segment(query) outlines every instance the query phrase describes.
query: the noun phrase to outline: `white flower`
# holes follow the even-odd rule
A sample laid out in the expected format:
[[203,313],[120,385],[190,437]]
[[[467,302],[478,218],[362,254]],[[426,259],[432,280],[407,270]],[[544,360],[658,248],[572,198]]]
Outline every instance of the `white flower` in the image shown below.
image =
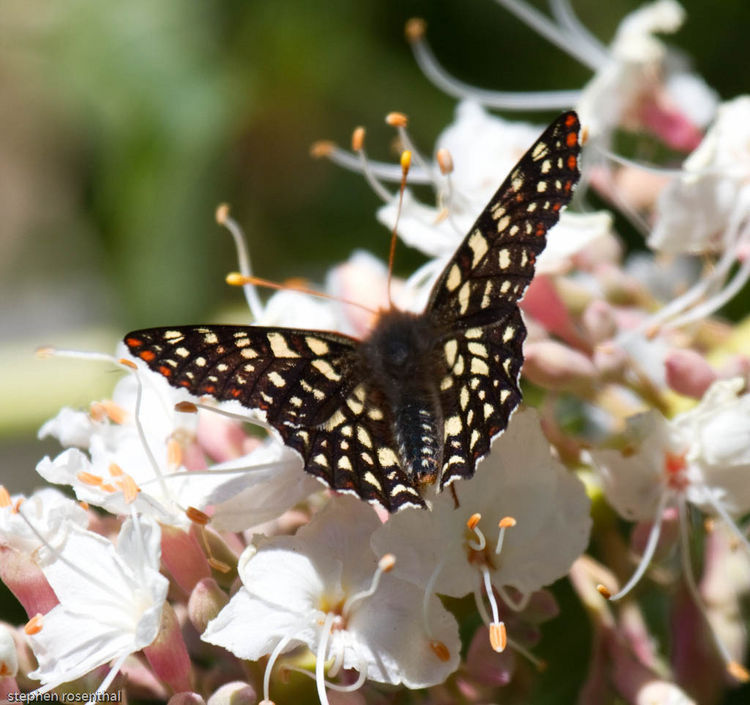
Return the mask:
[[653,520],[665,494],[674,500],[680,497],[708,512],[738,516],[750,509],[750,395],[737,396],[744,383],[741,379],[715,381],[695,408],[668,421],[655,410],[628,420],[628,437],[631,442],[624,452],[609,450],[591,450],[591,457],[599,470],[608,500],[623,517],[630,520]]
[[116,660],[107,681],[111,681],[125,657],[149,645],[158,635],[162,606],[167,594],[168,580],[159,573],[160,547],[160,532],[158,524],[149,519],[127,519],[121,529],[116,548],[102,536],[72,525],[62,546],[43,546],[39,552],[39,564],[61,602],[35,623],[38,631],[26,629],[39,667],[28,676],[42,681],[44,691],[83,675],[100,665]]
[[0,506],[0,546],[5,546],[26,554],[34,554],[44,542],[52,546],[63,546],[73,526],[84,530],[88,525],[88,515],[81,506],[53,488],[45,488],[35,492],[28,498],[13,496],[8,506]]
[[[402,546],[395,571],[398,576],[436,593],[457,597],[472,593],[478,596],[483,585],[492,606],[494,600],[488,582],[497,589],[509,604],[515,603],[505,588],[515,588],[521,595],[518,606],[522,606],[532,593],[566,574],[572,563],[586,548],[590,531],[589,502],[581,482],[552,457],[536,411],[525,409],[514,414],[506,431],[494,441],[489,455],[478,464],[476,475],[471,481],[455,484],[460,505],[457,509],[448,491],[437,497],[430,512],[406,510],[390,518],[373,536],[373,547],[379,552],[390,546]],[[511,528],[497,530],[499,523]]]
[[[405,191],[397,232],[405,242],[432,257],[446,258],[452,255],[504,178],[543,130],[541,126],[507,121],[487,113],[479,104],[464,100],[456,109],[456,121],[438,137],[436,150],[446,149],[450,152],[454,166],[449,182],[444,178],[435,177],[435,187],[439,194],[437,206],[428,206],[416,200],[410,191]],[[564,211],[558,225],[548,233],[548,246],[538,260],[537,271],[558,271],[565,268],[571,256],[583,250],[598,238],[609,236],[611,228],[611,216],[603,211],[581,215]],[[390,228],[394,226],[398,209],[398,197],[394,197],[377,211],[378,220]]]
[[648,240],[649,246],[656,250],[673,253],[702,253],[724,248],[731,243],[732,231],[750,209],[750,191],[748,187],[750,172],[750,97],[743,96],[720,105],[714,122],[700,145],[684,162],[682,175],[672,180],[659,196],[656,224]]
[[[184,510],[191,506],[215,513],[222,528],[241,530],[264,522],[278,515],[320,487],[313,479],[302,477],[302,460],[275,438],[270,438],[249,454],[203,469],[188,470],[183,463],[187,448],[194,448],[198,413],[178,411],[174,405],[189,398],[186,393],[172,388],[163,378],[148,371],[139,371],[122,379],[115,387],[112,400],[92,406],[102,412],[96,415],[64,409],[56,418],[44,425],[39,434],[54,435],[63,440],[72,441],[88,450],[88,455],[77,448],[70,448],[53,459],[43,458],[36,470],[51,483],[72,485],[79,499],[104,508],[115,514],[129,514],[132,507],[166,524],[185,527],[190,524]],[[232,408],[247,416],[247,411],[235,404]]]
[[321,694],[324,661],[335,658],[331,676],[341,668],[358,670],[363,678],[415,688],[441,683],[458,665],[460,648],[455,620],[434,597],[430,603],[432,636],[425,634],[421,617],[422,592],[408,583],[382,573],[387,567],[382,558],[380,564],[369,546],[370,533],[380,524],[371,508],[353,499],[338,496],[308,525],[300,529],[294,537],[273,537],[247,549],[240,560],[241,588],[203,634],[203,640],[225,647],[240,658],[257,659],[272,653],[269,670],[278,654],[304,643],[316,654],[318,687]]

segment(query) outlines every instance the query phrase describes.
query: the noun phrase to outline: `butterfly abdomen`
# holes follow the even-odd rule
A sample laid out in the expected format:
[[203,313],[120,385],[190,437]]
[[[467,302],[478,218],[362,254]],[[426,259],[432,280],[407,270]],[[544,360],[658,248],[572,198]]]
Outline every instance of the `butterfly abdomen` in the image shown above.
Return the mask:
[[393,416],[393,434],[399,453],[402,468],[418,485],[431,484],[437,481],[442,466],[443,452],[443,421],[438,386],[445,373],[444,364],[434,353],[436,329],[433,322],[425,316],[394,310],[382,315],[374,329],[361,346],[361,364],[366,368],[378,391],[386,400]]

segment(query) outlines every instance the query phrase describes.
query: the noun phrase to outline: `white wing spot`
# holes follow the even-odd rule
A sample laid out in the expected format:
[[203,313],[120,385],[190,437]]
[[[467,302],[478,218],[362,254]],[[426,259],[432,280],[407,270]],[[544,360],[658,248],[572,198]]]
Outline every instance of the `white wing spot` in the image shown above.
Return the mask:
[[386,447],[378,448],[377,454],[378,460],[381,466],[385,467],[389,467],[393,466],[398,465],[398,460],[396,455],[391,449]]
[[300,358],[299,354],[289,348],[285,336],[277,332],[272,332],[267,334],[267,338],[274,356],[281,358]]
[[487,364],[482,360],[478,358],[472,358],[471,363],[471,373],[476,374],[489,375],[489,368]]
[[474,230],[468,240],[468,245],[472,251],[473,254],[472,267],[476,267],[477,265],[482,259],[487,252],[489,248],[486,238],[481,233],[479,230]]
[[278,372],[273,371],[268,374],[268,378],[275,387],[281,388],[285,386],[286,382],[282,376]]
[[445,343],[444,348],[445,355],[447,364],[450,368],[454,365],[458,348],[458,343],[454,338]]
[[453,292],[460,284],[462,279],[460,269],[457,264],[453,264],[448,274],[446,281],[446,286],[449,291]]
[[305,341],[308,347],[314,354],[319,356],[326,355],[329,351],[329,347],[327,343],[321,339],[310,336],[305,337]]
[[324,375],[328,379],[332,381],[339,381],[341,377],[325,359],[317,359],[312,361],[312,366]]
[[506,248],[502,248],[498,253],[499,266],[503,270],[507,269],[511,265],[511,260],[510,251]]

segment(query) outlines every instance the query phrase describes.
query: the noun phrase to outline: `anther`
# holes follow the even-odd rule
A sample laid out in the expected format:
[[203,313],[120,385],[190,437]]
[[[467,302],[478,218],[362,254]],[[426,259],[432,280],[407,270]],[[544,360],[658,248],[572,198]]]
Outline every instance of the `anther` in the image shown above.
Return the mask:
[[441,641],[437,640],[433,640],[429,642],[430,648],[440,661],[444,662],[448,662],[451,658],[450,652],[446,645]]
[[410,150],[404,150],[401,154],[400,162],[403,175],[404,179],[406,177],[411,166],[412,154]]
[[105,492],[112,494],[116,493],[119,489],[112,484],[110,483],[104,483],[100,485],[100,489]]
[[23,497],[19,497],[14,504],[12,510],[11,510],[13,514],[17,514],[20,513],[20,509],[25,500]]
[[607,587],[602,584],[598,584],[596,587],[597,590],[605,599],[610,600],[612,597],[612,593]]
[[582,127],[581,132],[580,142],[581,146],[583,146],[587,143],[589,136],[589,129],[587,125]]
[[187,413],[192,413],[194,414],[198,412],[198,407],[194,403],[186,401],[182,401],[175,404],[174,408],[176,412]]
[[473,531],[479,523],[481,519],[481,513],[474,513],[469,519],[466,524],[469,529]]
[[108,466],[108,471],[111,477],[121,477],[125,474],[121,467],[117,464],[113,462]]
[[11,506],[12,502],[10,494],[4,486],[0,485],[0,508],[5,508]]
[[378,565],[382,572],[387,573],[391,571],[395,565],[396,559],[393,554],[388,553],[381,557],[379,561],[378,560]]
[[498,525],[500,529],[497,542],[495,549],[495,553],[498,554],[501,552],[503,546],[506,529],[514,527],[516,524],[515,518],[507,516],[500,520]]
[[499,652],[504,651],[507,645],[507,633],[506,628],[503,622],[494,622],[489,625],[489,632],[490,644],[494,651]]
[[54,356],[56,351],[54,347],[50,346],[40,346],[35,351],[35,355],[40,359],[48,359]]
[[426,31],[426,23],[424,19],[420,18],[410,18],[405,25],[405,35],[408,42],[414,43],[422,39]]
[[125,474],[117,483],[123,493],[123,496],[126,504],[131,504],[134,502],[141,490],[136,483],[132,476]]
[[375,593],[379,585],[382,574],[391,570],[395,564],[396,560],[394,554],[386,554],[379,559],[377,568],[374,574],[369,587],[352,595],[347,599],[342,608],[341,613],[344,616],[348,615],[355,604]]
[[436,154],[436,159],[442,174],[447,175],[453,172],[454,166],[452,156],[448,149],[441,147]]
[[190,506],[184,511],[190,521],[200,526],[206,526],[210,521],[210,517],[206,514],[200,510],[194,507]]
[[471,540],[467,541],[467,545],[474,551],[483,551],[486,546],[486,539],[482,531],[477,527],[481,518],[481,514],[475,512],[469,519],[466,524],[468,529],[476,536],[477,540],[475,541]]
[[363,149],[364,144],[365,132],[365,128],[359,125],[353,132],[352,136],[351,145],[353,151],[358,152]]
[[215,217],[217,224],[221,225],[225,225],[226,221],[229,216],[230,210],[230,206],[225,203],[221,203],[217,208],[215,212]]
[[28,635],[33,635],[37,634],[42,630],[43,626],[43,616],[41,613],[37,613],[28,621],[24,627],[24,632]]
[[167,443],[166,451],[167,457],[167,462],[170,467],[176,468],[183,464],[183,450],[181,444],[173,438],[170,438]]
[[320,140],[313,143],[310,148],[310,155],[314,158],[323,158],[331,156],[336,148],[335,143],[329,140]]
[[123,358],[122,358],[118,360],[118,363],[132,370],[137,370],[137,365],[131,361]]
[[128,412],[119,405],[110,400],[101,401],[101,405],[108,418],[113,422],[119,425],[124,424],[128,418]]
[[741,682],[748,682],[750,679],[750,674],[746,668],[739,663],[735,661],[730,661],[727,665],[727,671],[737,680]]
[[391,112],[386,116],[385,121],[389,126],[402,128],[408,126],[408,117],[404,113],[398,112]]
[[76,474],[76,478],[82,483],[87,485],[101,487],[104,481],[102,477],[83,471],[81,471]]

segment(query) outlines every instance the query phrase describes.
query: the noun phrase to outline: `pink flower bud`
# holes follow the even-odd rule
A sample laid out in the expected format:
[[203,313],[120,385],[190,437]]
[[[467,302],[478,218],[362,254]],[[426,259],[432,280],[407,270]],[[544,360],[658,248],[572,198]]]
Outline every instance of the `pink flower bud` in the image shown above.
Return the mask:
[[669,387],[677,393],[694,398],[700,399],[711,384],[717,379],[717,375],[705,359],[698,353],[689,349],[676,349],[669,352],[665,360],[665,366],[666,380]]
[[41,571],[28,554],[23,554],[8,547],[0,547],[0,578],[23,606],[29,618],[36,614],[45,614],[60,602]]
[[524,375],[535,384],[552,391],[584,391],[590,389],[594,384],[597,378],[597,371],[590,359],[581,353],[554,341],[543,341],[527,345],[524,351],[525,359],[523,370]]
[[167,705],[205,705],[205,700],[197,693],[188,691],[175,694],[168,701]]
[[211,571],[205,556],[195,537],[190,533],[175,527],[163,526],[161,543],[162,553],[162,561],[175,580],[185,592],[190,593],[197,582],[204,578],[210,577]]
[[188,615],[191,622],[199,634],[204,632],[209,621],[215,618],[219,612],[228,603],[228,598],[226,594],[219,586],[213,578],[204,578],[197,583],[190,596],[188,603]]
[[157,638],[148,646],[142,649],[156,676],[177,692],[188,691],[191,687],[191,662],[183,638],[180,626],[174,611],[169,603],[165,602],[162,609],[161,622]]
[[614,314],[611,306],[603,300],[594,300],[585,309],[582,316],[582,323],[592,342],[599,343],[614,337],[617,327]]

